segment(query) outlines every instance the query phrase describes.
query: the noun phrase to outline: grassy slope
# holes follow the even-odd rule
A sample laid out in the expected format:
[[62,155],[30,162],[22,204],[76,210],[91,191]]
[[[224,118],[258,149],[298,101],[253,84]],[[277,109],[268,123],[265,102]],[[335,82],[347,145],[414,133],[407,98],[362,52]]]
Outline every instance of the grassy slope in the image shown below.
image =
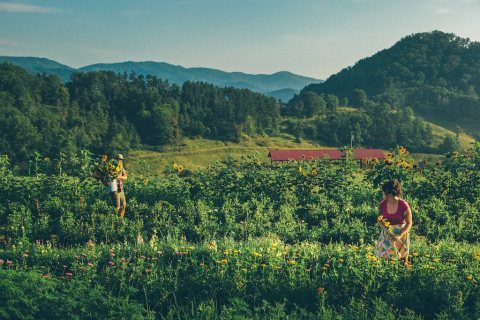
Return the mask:
[[421,114],[417,115],[420,116],[426,121],[437,124],[439,126],[452,131],[453,133],[459,127],[469,135],[480,135],[480,124],[476,119],[472,118],[466,118],[464,117],[460,119],[456,119],[453,122],[452,119],[440,117],[434,113],[429,114]]
[[195,170],[212,165],[217,161],[221,161],[231,157],[235,159],[240,159],[245,156],[250,157],[254,157],[263,162],[270,162],[270,158],[267,157],[269,150],[278,148],[293,149],[308,149],[325,148],[316,143],[304,140],[300,143],[296,143],[294,137],[286,134],[282,134],[277,137],[258,137],[250,139],[246,139],[240,143],[236,143],[201,139],[184,139],[179,146],[164,147],[161,151],[148,151],[142,150],[134,151],[129,154],[128,167],[131,172],[143,172],[147,173],[160,174],[175,161],[188,169]]
[[[433,130],[433,134],[434,138],[433,145],[436,146],[443,142],[444,138],[448,135],[451,135],[456,136],[455,132],[447,129],[438,125],[428,122],[431,126]],[[473,143],[474,139],[474,138],[469,135],[465,133],[460,133],[459,137],[459,141],[463,149],[465,150],[469,148],[472,141]]]

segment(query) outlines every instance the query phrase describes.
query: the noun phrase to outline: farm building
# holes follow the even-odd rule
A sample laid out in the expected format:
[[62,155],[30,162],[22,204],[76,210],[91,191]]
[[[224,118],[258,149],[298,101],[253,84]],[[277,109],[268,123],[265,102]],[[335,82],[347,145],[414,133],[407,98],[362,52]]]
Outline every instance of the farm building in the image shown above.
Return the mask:
[[[321,158],[326,158],[332,160],[339,160],[343,158],[343,152],[338,149],[326,149],[306,150],[288,149],[286,150],[270,150],[268,155],[271,159],[272,163],[274,161],[307,160],[311,160]],[[354,158],[360,160],[377,158],[375,159],[384,159],[385,157],[384,151],[380,149],[352,149],[352,151]]]

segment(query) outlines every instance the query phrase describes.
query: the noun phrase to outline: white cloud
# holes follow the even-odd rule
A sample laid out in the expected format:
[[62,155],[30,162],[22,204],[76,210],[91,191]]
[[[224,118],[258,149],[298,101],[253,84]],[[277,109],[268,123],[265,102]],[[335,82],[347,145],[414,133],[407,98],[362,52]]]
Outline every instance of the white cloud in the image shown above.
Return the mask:
[[0,2],[0,11],[8,12],[21,13],[58,13],[62,11],[54,8],[42,7],[33,5],[14,3],[4,2]]
[[13,40],[2,38],[0,38],[0,46],[3,46],[14,47],[18,46],[18,42]]

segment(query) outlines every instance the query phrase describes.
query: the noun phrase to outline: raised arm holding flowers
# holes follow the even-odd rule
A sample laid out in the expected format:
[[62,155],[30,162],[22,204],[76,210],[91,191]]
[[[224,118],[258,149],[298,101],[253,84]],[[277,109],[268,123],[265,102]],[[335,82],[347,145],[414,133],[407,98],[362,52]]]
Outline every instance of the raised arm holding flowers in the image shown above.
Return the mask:
[[126,200],[124,190],[124,183],[128,178],[127,172],[124,168],[123,164],[124,158],[122,154],[118,154],[115,158],[108,160],[108,156],[104,155],[92,175],[106,187],[107,192],[109,192],[116,210],[123,219],[126,208]]

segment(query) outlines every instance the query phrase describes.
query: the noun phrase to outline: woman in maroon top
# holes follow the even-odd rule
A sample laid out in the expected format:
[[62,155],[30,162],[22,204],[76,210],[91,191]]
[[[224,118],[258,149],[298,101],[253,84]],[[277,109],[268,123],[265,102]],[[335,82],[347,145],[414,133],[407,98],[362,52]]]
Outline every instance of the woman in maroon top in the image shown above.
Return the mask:
[[375,254],[381,258],[399,258],[403,260],[407,269],[409,265],[408,257],[409,253],[410,241],[409,232],[412,226],[412,212],[407,202],[402,199],[402,188],[400,182],[396,180],[390,180],[381,187],[385,198],[380,202],[379,207],[380,215],[378,219],[378,224],[381,228],[381,232],[375,250]]

